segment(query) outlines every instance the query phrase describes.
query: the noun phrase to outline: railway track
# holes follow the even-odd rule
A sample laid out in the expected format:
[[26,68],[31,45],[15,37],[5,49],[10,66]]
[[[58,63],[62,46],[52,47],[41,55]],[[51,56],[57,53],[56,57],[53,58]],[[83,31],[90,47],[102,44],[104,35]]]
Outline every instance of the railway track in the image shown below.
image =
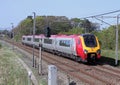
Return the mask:
[[[77,79],[78,80],[91,85],[116,85],[120,83],[120,74],[119,76],[120,71],[119,69],[111,67],[112,66],[99,65],[95,66],[91,66],[80,63],[73,61],[72,60],[57,56],[58,55],[54,55],[50,53],[44,52],[42,52],[43,60],[44,60],[50,64],[54,64],[55,65],[61,70],[65,72],[69,75]],[[14,43],[14,44],[20,48],[25,50],[26,51],[30,53],[32,53],[32,48],[25,46],[19,43]],[[34,51],[35,51],[35,56],[39,56],[39,52],[36,48]],[[11,43],[13,42],[8,41],[7,42]]]

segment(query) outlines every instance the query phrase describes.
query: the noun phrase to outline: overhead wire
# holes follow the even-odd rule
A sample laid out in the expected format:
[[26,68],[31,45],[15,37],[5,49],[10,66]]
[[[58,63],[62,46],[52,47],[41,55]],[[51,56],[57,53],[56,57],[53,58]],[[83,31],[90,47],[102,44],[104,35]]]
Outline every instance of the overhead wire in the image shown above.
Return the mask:
[[81,18],[79,19],[84,19],[88,18],[97,17],[110,14],[120,12],[120,10],[117,10],[113,11],[101,14],[90,16]]

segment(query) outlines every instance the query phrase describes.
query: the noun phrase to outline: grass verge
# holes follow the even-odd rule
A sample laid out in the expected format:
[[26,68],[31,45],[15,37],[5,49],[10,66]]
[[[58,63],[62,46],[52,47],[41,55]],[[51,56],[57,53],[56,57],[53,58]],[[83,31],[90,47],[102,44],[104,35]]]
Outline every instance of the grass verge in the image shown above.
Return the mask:
[[[115,51],[111,50],[102,50],[102,55],[101,53],[102,58],[101,56],[101,62],[114,66],[116,66],[116,55]],[[120,49],[118,52],[118,61],[117,65],[120,66]]]
[[22,64],[20,64],[20,63],[17,59],[18,56],[16,54],[6,47],[4,47],[0,49],[0,85],[27,85],[28,83],[27,75],[27,71],[23,68]]
[[[116,54],[115,56],[115,51],[111,50],[102,50],[102,54],[100,55],[107,57],[115,59],[115,58]],[[120,61],[120,51],[118,51],[118,58]]]

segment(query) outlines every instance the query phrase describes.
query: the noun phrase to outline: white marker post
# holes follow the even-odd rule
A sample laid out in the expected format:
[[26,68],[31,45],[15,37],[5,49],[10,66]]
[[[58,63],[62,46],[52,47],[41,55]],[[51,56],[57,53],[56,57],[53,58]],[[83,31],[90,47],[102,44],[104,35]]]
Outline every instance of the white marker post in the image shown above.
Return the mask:
[[48,85],[57,85],[57,67],[54,65],[49,65],[48,68]]
[[30,70],[28,73],[28,85],[31,85],[31,80],[32,72]]

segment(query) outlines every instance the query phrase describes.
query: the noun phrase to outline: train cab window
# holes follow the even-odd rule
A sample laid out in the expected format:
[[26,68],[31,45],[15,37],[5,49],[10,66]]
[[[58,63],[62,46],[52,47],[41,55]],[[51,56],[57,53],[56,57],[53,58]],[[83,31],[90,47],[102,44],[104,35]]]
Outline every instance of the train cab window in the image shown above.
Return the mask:
[[48,44],[52,44],[52,39],[44,39],[44,43]]
[[27,41],[31,41],[31,38],[27,38]]
[[84,41],[86,46],[89,47],[96,47],[97,45],[96,39],[94,35],[84,35],[83,38],[84,36]]
[[39,42],[39,38],[35,38],[35,42]]

